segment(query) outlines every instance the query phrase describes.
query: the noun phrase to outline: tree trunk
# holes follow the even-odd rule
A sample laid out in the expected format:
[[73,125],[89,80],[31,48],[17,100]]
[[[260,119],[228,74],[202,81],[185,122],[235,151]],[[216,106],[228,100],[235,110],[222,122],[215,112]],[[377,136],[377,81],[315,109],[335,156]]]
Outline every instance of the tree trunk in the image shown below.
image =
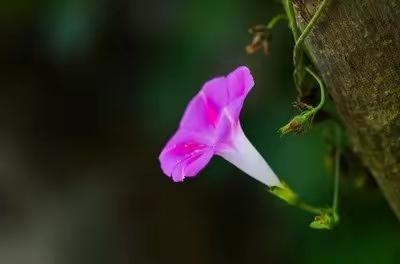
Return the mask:
[[[396,215],[400,220],[400,0],[333,0],[325,13],[307,38],[305,46],[310,56],[323,78],[342,118],[347,127],[352,143],[352,147],[372,173]],[[298,24],[303,29],[314,13],[321,0],[295,1],[295,11]]]

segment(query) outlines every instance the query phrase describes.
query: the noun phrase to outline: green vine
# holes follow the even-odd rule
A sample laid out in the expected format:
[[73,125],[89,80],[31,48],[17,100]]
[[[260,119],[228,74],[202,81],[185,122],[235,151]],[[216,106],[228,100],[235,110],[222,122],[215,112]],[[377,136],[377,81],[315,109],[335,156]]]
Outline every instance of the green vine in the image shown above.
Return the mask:
[[288,19],[286,15],[287,14],[279,14],[277,15],[270,20],[267,24],[266,28],[269,32],[270,31],[280,22]]
[[[280,14],[271,19],[266,25],[259,25],[250,29],[250,34],[254,35],[251,44],[246,47],[247,52],[251,54],[263,47],[266,54],[268,54],[268,43],[272,29],[281,21],[287,19],[295,42],[293,53],[293,59],[294,69],[293,76],[296,88],[298,90],[300,99],[302,96],[301,86],[304,78],[307,73],[313,77],[320,89],[320,100],[317,106],[312,106],[299,102],[295,105],[302,111],[287,124],[278,130],[283,135],[290,133],[301,133],[311,128],[312,122],[315,116],[323,107],[326,101],[325,88],[323,81],[309,66],[304,66],[304,56],[303,47],[304,41],[318,22],[321,16],[332,0],[323,0],[309,23],[302,33],[297,25],[293,1],[295,0],[281,0],[286,13],[285,15]],[[332,229],[339,221],[338,207],[339,199],[339,186],[340,166],[341,148],[340,131],[336,130],[337,138],[335,148],[335,161],[333,194],[331,207],[326,208],[313,206],[303,201],[287,184],[282,182],[282,185],[270,188],[269,192],[280,199],[291,205],[299,208],[305,211],[316,215],[310,227],[316,229]]]
[[299,134],[306,131],[311,128],[312,122],[316,113],[322,108],[325,102],[325,91],[323,83],[320,77],[308,67],[305,68],[303,56],[304,56],[303,49],[303,45],[305,40],[312,30],[315,27],[324,11],[327,9],[332,0],[323,0],[316,12],[303,32],[299,33],[299,29],[297,25],[294,10],[294,6],[292,0],[284,0],[282,2],[288,18],[290,27],[296,43],[294,48],[293,55],[294,73],[293,71],[294,82],[300,98],[302,97],[301,85],[307,71],[316,81],[320,87],[321,95],[320,103],[315,107],[309,106],[304,104],[306,109],[296,116],[286,125],[279,129],[279,132],[283,135],[294,132],[294,133]]
[[[296,41],[293,53],[293,63],[295,68],[294,71],[295,84],[297,89],[300,89],[300,87],[304,78],[304,72],[303,49],[303,45],[306,38],[310,33],[314,27],[315,27],[324,11],[327,9],[332,0],[323,0],[319,6],[316,12],[304,30],[301,34]],[[292,5],[293,8],[293,4]]]
[[[294,8],[292,0],[283,0],[283,4],[295,42],[295,46],[293,52],[293,59],[294,69],[293,76],[296,88],[301,99],[302,95],[301,86],[306,73],[310,74],[318,84],[320,89],[320,100],[317,106],[314,107],[300,102],[296,104],[301,106],[303,112],[296,116],[286,125],[278,130],[282,135],[294,132],[298,134],[310,129],[313,120],[315,116],[323,107],[326,101],[325,88],[323,81],[311,68],[304,65],[304,59],[303,44],[307,37],[318,22],[321,16],[331,2],[331,0],[323,0],[316,12],[302,33],[297,26]],[[275,195],[291,204],[311,213],[318,214],[310,225],[311,228],[318,229],[332,229],[339,221],[338,207],[339,193],[340,160],[341,154],[340,138],[336,141],[335,154],[335,159],[334,182],[332,204],[331,208],[318,208],[305,203],[292,193],[291,189],[284,185],[282,189],[277,189],[270,191]],[[340,137],[340,132],[336,131],[338,138]]]
[[319,104],[315,107],[310,106],[306,104],[306,110],[302,111],[299,115],[295,116],[289,123],[279,129],[278,131],[281,135],[285,135],[291,133],[300,134],[307,131],[311,128],[312,122],[316,114],[321,110],[324,105],[326,100],[325,91],[325,87],[323,82],[315,72],[308,67],[304,68],[317,82],[319,86],[321,95]]
[[294,40],[295,40],[296,42],[300,35],[300,31],[298,27],[297,26],[294,9],[293,5],[292,0],[283,0],[282,4],[283,4],[287,17],[289,21],[289,26],[292,32]]

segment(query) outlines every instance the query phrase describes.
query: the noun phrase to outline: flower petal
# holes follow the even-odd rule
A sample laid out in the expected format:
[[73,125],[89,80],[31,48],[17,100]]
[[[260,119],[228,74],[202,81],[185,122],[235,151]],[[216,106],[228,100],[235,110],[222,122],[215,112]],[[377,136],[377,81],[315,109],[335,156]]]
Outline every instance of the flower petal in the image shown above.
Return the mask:
[[210,139],[196,132],[180,129],[171,139],[164,148],[159,158],[163,172],[168,176],[173,178],[175,182],[182,181],[186,177],[193,177],[202,169],[206,166],[214,154],[213,148],[209,146]]
[[234,120],[238,120],[245,99],[247,95],[254,85],[254,80],[249,69],[247,67],[241,66],[227,76],[227,83],[229,94],[229,103],[227,107],[229,112]]
[[191,153],[190,157],[187,158],[177,164],[177,165],[172,172],[172,178],[175,182],[179,182],[183,181],[186,177],[193,177],[197,175],[209,162],[215,153],[210,149],[205,149],[207,150],[204,150],[199,153]]
[[222,115],[224,111],[227,111],[233,122],[237,122],[245,99],[248,93],[254,85],[254,81],[249,69],[245,66],[241,66],[235,70],[226,77],[217,77],[205,83],[199,93],[192,99],[187,108],[180,124],[181,127],[191,130],[202,131],[209,131],[217,128]]
[[226,90],[226,82],[225,78],[216,78],[208,82],[204,85],[202,90],[193,98],[187,107],[183,117],[179,126],[186,129],[206,132],[215,129],[219,118],[222,107],[226,104],[227,99]]
[[[225,77],[218,77],[211,80],[204,84],[200,92],[194,96],[187,107],[182,119],[178,130],[163,150],[159,157],[162,169],[166,175],[173,178],[174,181],[183,181],[185,177],[190,177],[194,176],[202,169],[206,166],[214,154],[216,149],[223,149],[220,154],[229,160],[230,155],[235,149],[234,142],[236,142],[234,131],[239,129],[241,132],[239,117],[244,101],[248,93],[254,85],[254,81],[249,69],[243,66],[237,69]],[[249,171],[236,162],[239,167],[254,177],[258,177],[259,172]],[[252,158],[260,159],[255,154],[245,160],[250,162]],[[256,162],[251,165],[257,165],[262,164]],[[232,158],[231,162],[235,162],[235,158]]]

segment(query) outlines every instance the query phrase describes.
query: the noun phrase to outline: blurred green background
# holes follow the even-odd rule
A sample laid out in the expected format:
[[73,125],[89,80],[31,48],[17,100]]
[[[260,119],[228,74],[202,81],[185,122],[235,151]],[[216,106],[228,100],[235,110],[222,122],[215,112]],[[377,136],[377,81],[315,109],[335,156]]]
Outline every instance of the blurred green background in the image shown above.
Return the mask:
[[0,263],[9,264],[86,263],[323,263],[400,263],[400,225],[373,183],[357,189],[350,179],[343,179],[340,204],[341,224],[333,231],[315,231],[308,227],[312,216],[284,204],[268,194],[266,188],[218,157],[198,177],[182,184],[175,184],[161,173],[157,158],[162,147],[175,130],[186,104],[206,80],[229,72],[239,65],[249,65],[256,80],[256,87],[247,99],[242,115],[242,124],[247,135],[276,172],[310,202],[326,205],[331,201],[332,178],[326,165],[329,149],[323,138],[324,125],[318,125],[307,135],[281,138],[275,131],[296,113],[290,106],[297,95],[292,84],[291,49],[293,44],[289,30],[282,24],[274,30],[270,56],[266,58],[261,53],[251,56],[245,55],[244,46],[252,40],[246,30],[255,24],[266,23],[273,15],[282,12],[279,2],[255,0],[248,1],[218,0],[189,1],[179,0],[92,0],[18,0],[0,2]]

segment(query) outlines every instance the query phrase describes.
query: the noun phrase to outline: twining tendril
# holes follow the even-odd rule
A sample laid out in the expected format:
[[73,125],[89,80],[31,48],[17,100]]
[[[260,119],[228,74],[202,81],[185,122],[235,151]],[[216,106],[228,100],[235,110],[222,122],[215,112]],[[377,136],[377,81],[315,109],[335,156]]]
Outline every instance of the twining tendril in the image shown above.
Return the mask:
[[[315,26],[318,22],[321,16],[330,4],[332,0],[323,0],[319,6],[316,12],[304,30],[301,34],[296,40],[296,41],[293,53],[294,75],[296,88],[299,90],[301,85],[304,78],[304,73],[303,50],[303,45],[305,40]],[[292,9],[293,11],[293,4],[291,3]]]

